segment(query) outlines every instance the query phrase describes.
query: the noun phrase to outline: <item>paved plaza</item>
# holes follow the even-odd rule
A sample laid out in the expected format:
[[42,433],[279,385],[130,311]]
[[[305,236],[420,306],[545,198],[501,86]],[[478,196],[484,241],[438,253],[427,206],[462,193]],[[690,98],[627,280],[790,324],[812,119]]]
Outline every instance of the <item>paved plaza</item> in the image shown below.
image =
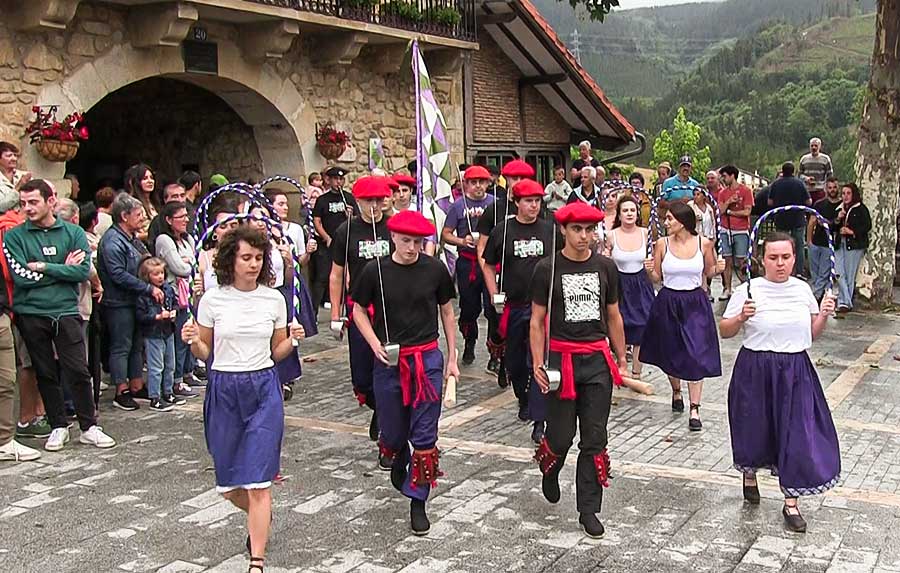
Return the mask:
[[[841,441],[843,470],[840,485],[826,495],[800,500],[810,530],[805,534],[786,533],[782,525],[780,493],[772,477],[761,478],[762,504],[754,508],[743,503],[738,473],[732,470],[726,407],[728,377],[706,381],[703,401],[704,431],[689,434],[686,414],[672,414],[667,381],[655,367],[644,371],[659,394],[648,397],[617,389],[609,424],[613,479],[605,494],[602,518],[607,530],[603,540],[590,540],[578,528],[573,489],[574,455],[562,472],[563,498],[557,506],[546,503],[540,492],[540,476],[531,458],[530,425],[518,422],[512,389],[502,390],[484,373],[486,354],[482,349],[475,365],[463,368],[458,407],[443,413],[440,442],[444,476],[429,502],[432,530],[426,538],[412,537],[408,525],[408,501],[391,488],[387,474],[377,470],[375,445],[368,439],[369,410],[359,409],[350,388],[345,348],[323,334],[304,343],[304,379],[286,408],[287,420],[281,467],[287,481],[275,487],[274,530],[267,557],[267,572],[365,573],[571,571],[900,572],[900,361],[900,318],[855,312],[842,321],[832,320],[825,336],[814,344],[812,356],[827,392]],[[100,404],[103,428],[120,441],[116,449],[101,451],[74,442],[60,453],[46,453],[36,462],[0,465],[0,570],[14,572],[246,572],[245,517],[215,494],[212,466],[203,439],[201,397],[171,413],[124,413],[112,408],[108,391]],[[728,375],[740,342],[723,340],[723,364]]]

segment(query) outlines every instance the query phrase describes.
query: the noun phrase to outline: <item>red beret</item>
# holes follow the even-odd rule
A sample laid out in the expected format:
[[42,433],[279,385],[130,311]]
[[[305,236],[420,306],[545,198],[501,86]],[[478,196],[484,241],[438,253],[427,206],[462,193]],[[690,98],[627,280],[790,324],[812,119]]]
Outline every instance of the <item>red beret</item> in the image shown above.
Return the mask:
[[544,190],[539,183],[531,179],[523,179],[515,184],[512,189],[513,197],[515,198],[534,197],[538,196],[543,198]]
[[374,199],[387,198],[392,195],[391,189],[387,182],[388,178],[377,176],[364,176],[357,180],[352,187],[352,195],[357,199]]
[[390,189],[393,191],[399,190],[400,185],[394,178],[386,176],[384,176],[385,181]]
[[387,227],[389,231],[400,234],[421,237],[431,236],[435,234],[435,228],[420,212],[413,210],[404,210],[390,217],[387,221]]
[[415,188],[417,185],[417,179],[409,175],[401,173],[397,173],[393,175],[394,181],[398,184],[407,186]]
[[604,212],[595,207],[581,201],[569,204],[556,211],[555,218],[560,225],[566,225],[570,223],[580,223],[595,224],[604,220],[605,216]]
[[506,163],[502,168],[501,173],[504,176],[532,178],[535,176],[535,171],[533,167],[526,162],[520,159],[515,159]]
[[474,165],[467,168],[464,173],[464,180],[473,180],[478,179],[491,180],[491,176],[488,170],[484,167],[480,165]]

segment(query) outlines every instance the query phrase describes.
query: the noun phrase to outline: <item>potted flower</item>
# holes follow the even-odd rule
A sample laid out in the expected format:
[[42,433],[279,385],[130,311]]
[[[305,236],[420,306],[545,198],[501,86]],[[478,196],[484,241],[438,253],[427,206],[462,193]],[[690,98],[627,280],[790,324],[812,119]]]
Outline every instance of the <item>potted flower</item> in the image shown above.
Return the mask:
[[26,129],[31,144],[35,146],[42,157],[51,162],[65,162],[71,160],[77,153],[80,142],[88,139],[89,135],[88,129],[83,123],[83,114],[75,112],[65,117],[62,121],[58,121],[56,117],[58,106],[35,106],[31,109],[36,116]]
[[317,129],[316,136],[317,147],[321,155],[329,160],[334,160],[341,156],[345,151],[350,138],[346,132],[337,129],[329,122]]

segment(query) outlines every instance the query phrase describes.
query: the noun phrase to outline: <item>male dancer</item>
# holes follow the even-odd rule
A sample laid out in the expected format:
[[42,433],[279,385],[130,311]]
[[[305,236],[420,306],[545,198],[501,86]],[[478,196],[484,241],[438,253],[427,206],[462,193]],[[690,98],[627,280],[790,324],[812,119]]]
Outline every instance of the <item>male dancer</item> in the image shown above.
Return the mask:
[[[540,443],[544,430],[545,411],[544,396],[538,391],[532,391],[531,367],[528,341],[531,310],[531,279],[537,262],[550,253],[553,229],[551,223],[538,217],[542,207],[543,187],[535,181],[525,178],[511,188],[517,210],[515,217],[499,223],[492,232],[484,250],[484,273],[486,286],[492,298],[500,291],[504,292],[506,300],[502,308],[496,309],[502,313],[499,323],[499,334],[506,341],[505,368],[519,402],[519,417],[521,421],[534,420],[532,439],[536,444]],[[497,265],[501,265],[500,272],[496,271]]]
[[[478,222],[477,231],[480,235],[477,242],[477,252],[479,266],[484,273],[486,265],[483,253],[488,240],[495,227],[505,219],[516,214],[516,205],[512,193],[505,192],[494,203],[486,207]],[[497,376],[498,385],[502,388],[508,387],[507,375],[504,358],[504,351],[505,345],[503,337],[498,333],[500,316],[491,305],[484,313],[488,321],[488,336],[486,344],[490,357],[486,371]],[[534,177],[535,172],[532,166],[520,159],[514,159],[504,165],[501,172],[507,183],[507,189],[511,190],[518,182],[524,179]]]
[[478,336],[477,320],[483,307],[487,316],[491,307],[484,284],[483,275],[476,260],[476,248],[479,237],[477,227],[484,210],[494,201],[492,197],[486,195],[486,189],[491,180],[490,173],[483,166],[475,165],[466,169],[463,175],[464,183],[464,195],[452,204],[447,214],[441,236],[444,242],[458,248],[459,257],[455,269],[460,301],[459,328],[465,340],[465,346],[462,361],[464,365],[471,365],[475,359],[475,347]]
[[[611,402],[612,384],[622,385],[621,371],[627,367],[625,351],[623,320],[618,307],[619,291],[618,271],[612,260],[595,253],[591,245],[598,222],[604,217],[599,210],[577,201],[557,211],[555,217],[560,226],[565,243],[563,250],[538,263],[532,282],[533,301],[530,328],[530,339],[534,377],[542,392],[547,393],[547,429],[535,456],[543,475],[542,488],[545,499],[556,504],[560,498],[558,477],[575,434],[577,420],[581,440],[576,471],[576,500],[580,524],[588,536],[599,539],[605,531],[597,516],[602,506],[602,488],[608,486],[609,468],[607,425]],[[549,365],[545,365],[545,327],[549,304],[553,304],[549,324]],[[561,372],[560,389],[551,391],[547,370]],[[610,352],[610,344],[618,358],[618,365]]]
[[[329,280],[332,324],[339,324],[342,319],[341,313],[342,303],[346,301],[349,318],[354,301],[347,294],[352,292],[366,263],[379,256],[389,256],[391,249],[390,239],[381,208],[382,201],[392,195],[384,177],[366,176],[356,181],[351,190],[361,213],[337,227],[331,240],[331,254],[333,261]],[[369,430],[370,440],[378,440],[378,426],[375,395],[373,390],[372,373],[374,358],[371,350],[354,322],[350,321],[347,327],[351,377],[354,392],[360,405],[368,406],[373,412]],[[327,194],[319,198],[317,206],[321,204]]]
[[322,303],[323,297],[327,299],[331,266],[332,243],[337,227],[354,215],[359,213],[356,203],[352,195],[343,189],[346,173],[344,169],[333,166],[324,172],[328,191],[319,196],[313,209],[313,222],[316,233],[326,247],[317,250],[314,260],[315,275],[312,279],[311,292],[312,299],[317,309]]
[[[391,217],[387,224],[395,249],[390,258],[380,258],[366,265],[352,293],[359,306],[354,308],[353,319],[374,354],[374,384],[379,410],[381,456],[391,460],[391,481],[395,488],[411,499],[410,521],[414,535],[426,535],[431,527],[424,508],[430,489],[441,474],[438,467],[439,453],[436,447],[444,375],[458,377],[454,315],[451,299],[455,296],[452,280],[445,266],[438,260],[422,253],[424,238],[434,234],[436,228],[418,212],[408,210]],[[445,369],[443,356],[438,348],[438,309],[447,342],[448,361]],[[399,344],[399,358],[388,355],[387,348]],[[363,310],[366,305],[374,305],[375,312],[372,318]]]

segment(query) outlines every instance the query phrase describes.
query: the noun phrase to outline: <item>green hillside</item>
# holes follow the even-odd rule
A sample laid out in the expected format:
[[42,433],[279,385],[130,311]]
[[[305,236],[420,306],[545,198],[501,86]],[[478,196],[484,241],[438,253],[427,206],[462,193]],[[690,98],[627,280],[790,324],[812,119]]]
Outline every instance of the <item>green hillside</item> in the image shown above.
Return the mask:
[[798,37],[787,42],[762,58],[756,67],[763,70],[772,71],[794,68],[807,68],[811,66],[864,66],[868,64],[872,54],[875,28],[875,14],[868,14],[849,18],[835,18],[818,24],[803,31]]

